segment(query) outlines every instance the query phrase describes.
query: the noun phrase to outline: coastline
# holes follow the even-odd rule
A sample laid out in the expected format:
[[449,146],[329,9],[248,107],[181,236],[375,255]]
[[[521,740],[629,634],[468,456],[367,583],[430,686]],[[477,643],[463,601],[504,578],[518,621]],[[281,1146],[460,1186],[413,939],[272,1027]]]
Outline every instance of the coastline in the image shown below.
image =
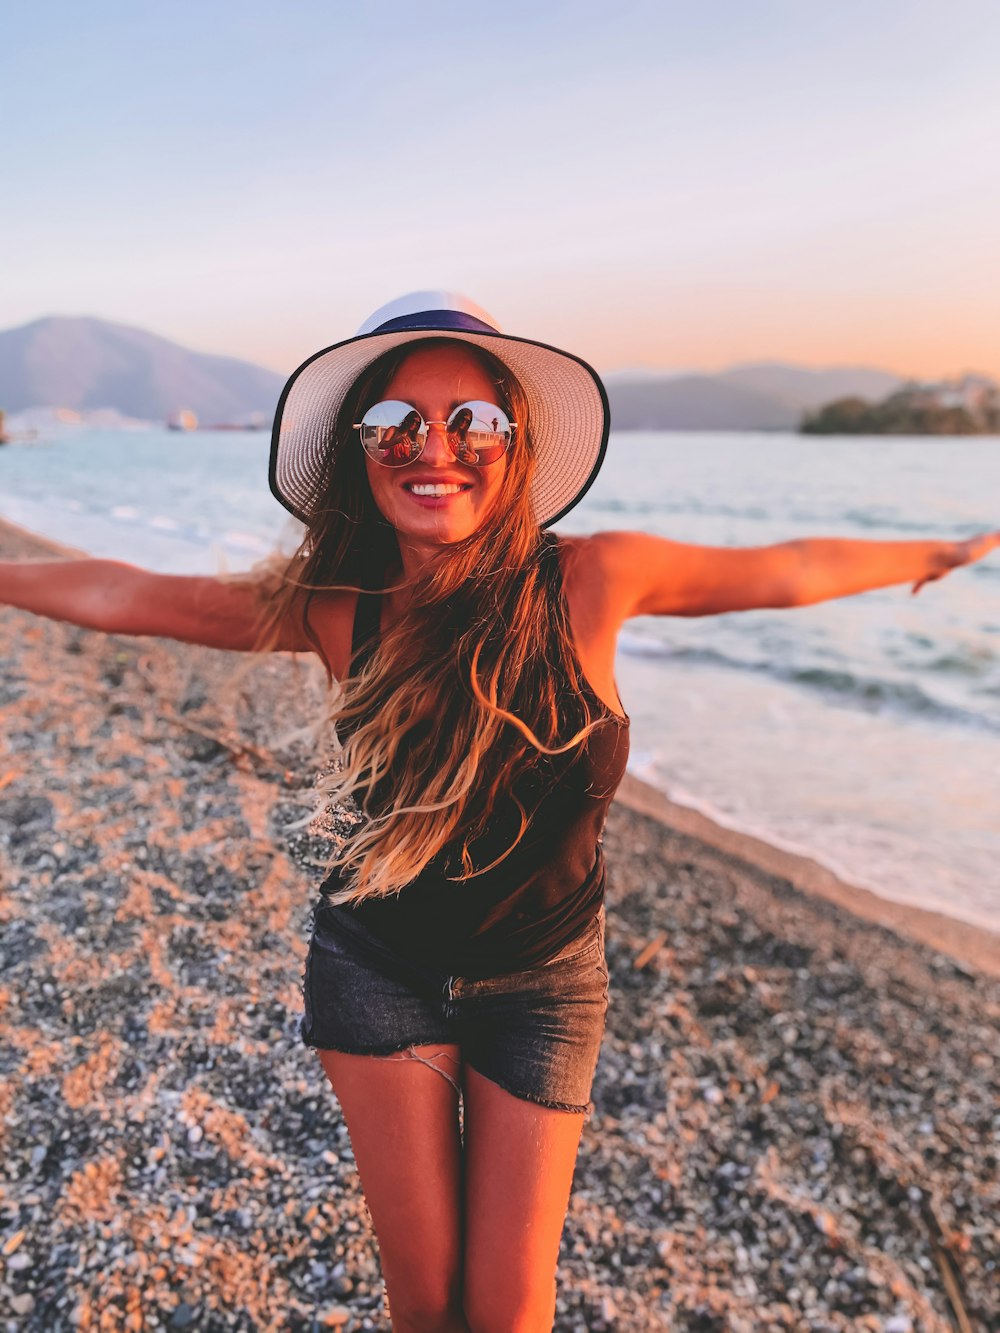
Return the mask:
[[865,921],[882,926],[908,940],[924,945],[991,977],[1000,979],[1000,935],[981,927],[947,915],[884,898],[870,890],[850,883],[813,858],[782,849],[750,834],[721,825],[698,810],[678,804],[659,789],[627,773],[615,800],[631,810],[658,820],[673,831],[687,835],[722,856],[788,881],[799,893],[820,898]]
[[[931,948],[990,977],[1000,979],[1000,934],[948,915],[885,898],[870,889],[850,883],[814,858],[788,851],[755,835],[718,823],[699,810],[674,802],[659,788],[627,772],[617,794],[616,804],[659,821],[671,830],[695,839],[708,850],[788,881],[798,892],[820,898],[868,922],[882,926],[909,940]],[[86,558],[88,553],[33,532],[0,517],[0,547],[13,541],[15,548],[31,555],[51,554],[69,558]]]
[[[288,827],[304,812],[320,755],[287,730],[315,707],[322,672],[280,653],[253,664],[252,688],[238,676],[246,657],[164,640],[109,636],[0,607],[0,1048],[8,1052],[0,1094],[0,1303],[23,1317],[25,1330],[121,1328],[140,1309],[155,1327],[334,1327],[385,1332],[379,1262],[345,1124],[316,1059],[299,1041],[305,950],[322,849]],[[628,777],[606,826],[610,1009],[560,1253],[556,1333],[789,1329],[950,1332],[958,1306],[983,1328],[1000,1318],[992,1244],[1000,1199],[993,1166],[992,1109],[1000,1092],[1000,987],[989,975],[885,926],[880,899],[867,903],[786,853],[719,826]],[[79,554],[0,524],[0,558]]]

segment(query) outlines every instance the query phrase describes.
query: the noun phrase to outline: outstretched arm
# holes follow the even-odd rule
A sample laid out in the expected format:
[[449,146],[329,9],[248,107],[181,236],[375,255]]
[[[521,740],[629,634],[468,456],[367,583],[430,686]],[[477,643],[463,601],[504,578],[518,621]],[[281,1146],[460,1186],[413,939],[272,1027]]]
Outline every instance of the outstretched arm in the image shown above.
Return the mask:
[[762,547],[715,547],[680,543],[638,532],[614,531],[598,533],[586,540],[590,566],[614,603],[621,620],[646,614],[697,616],[760,608],[801,606],[903,583],[913,583],[913,591],[957,567],[974,562],[1000,546],[1000,530],[958,542],[934,541],[885,541],[843,538],[805,538]]
[[871,541],[856,539],[808,538],[790,544],[798,549],[800,563],[797,605],[810,604],[876,588],[912,582],[914,594],[926,583],[940,578],[953,569],[979,560],[1000,545],[1000,530],[957,542],[925,541]]
[[[70,560],[0,562],[0,602],[43,616],[110,633],[162,637],[231,650],[248,651],[255,647],[258,603],[251,587],[206,576],[179,576],[158,574],[118,561],[90,559]],[[314,646],[305,636],[302,626],[288,625],[276,647],[280,650],[312,651]]]

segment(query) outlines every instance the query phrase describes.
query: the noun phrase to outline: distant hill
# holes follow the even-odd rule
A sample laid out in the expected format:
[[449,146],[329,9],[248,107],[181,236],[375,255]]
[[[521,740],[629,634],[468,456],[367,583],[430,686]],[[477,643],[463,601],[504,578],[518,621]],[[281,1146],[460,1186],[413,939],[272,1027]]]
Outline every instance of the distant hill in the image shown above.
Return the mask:
[[804,413],[838,396],[883,396],[902,383],[901,377],[864,367],[815,370],[781,363],[765,363],[735,367],[716,374],[623,374],[606,376],[613,430],[649,429],[796,430]]
[[181,407],[193,410],[203,425],[233,421],[259,412],[271,419],[285,378],[277,373],[234,358],[197,353],[143,330],[91,317],[48,317],[0,333],[0,409],[13,413],[36,407],[64,407],[81,411],[110,408],[130,417],[161,421]]
[[855,395],[841,397],[806,415],[800,428],[803,433],[827,435],[995,435],[1000,433],[1000,385],[990,377],[979,374],[967,374],[957,379],[908,383],[876,403]]
[[611,378],[606,383],[611,410],[611,422],[613,430],[792,429],[797,426],[800,414],[771,396],[754,391],[713,376],[682,375],[662,378],[649,377],[633,380]]
[[799,412],[813,409],[835,398],[854,396],[872,399],[883,398],[904,383],[901,376],[881,370],[859,367],[815,369],[775,362],[739,365],[720,373],[719,378],[777,399]]

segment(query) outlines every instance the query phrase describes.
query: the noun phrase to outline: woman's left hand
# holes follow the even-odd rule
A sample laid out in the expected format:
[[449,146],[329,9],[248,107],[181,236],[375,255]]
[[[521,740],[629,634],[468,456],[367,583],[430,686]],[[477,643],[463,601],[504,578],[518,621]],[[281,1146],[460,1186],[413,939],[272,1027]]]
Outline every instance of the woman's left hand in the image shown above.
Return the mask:
[[933,570],[920,579],[913,585],[912,594],[916,594],[924,584],[941,578],[955,568],[976,562],[1000,546],[1000,530],[990,533],[979,534],[964,541],[942,543],[940,552],[935,554],[933,562]]

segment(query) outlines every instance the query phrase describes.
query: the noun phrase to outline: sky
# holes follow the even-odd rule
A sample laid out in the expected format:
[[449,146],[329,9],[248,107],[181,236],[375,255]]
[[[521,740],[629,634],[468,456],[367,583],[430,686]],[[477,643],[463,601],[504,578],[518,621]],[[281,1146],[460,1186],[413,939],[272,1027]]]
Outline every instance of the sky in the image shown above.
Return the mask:
[[502,4],[445,1],[179,0],[155,7],[128,0],[40,1],[5,8],[4,38],[0,329],[52,314],[88,314],[142,327],[199,350],[239,356],[288,374],[315,350],[352,335],[370,312],[403,292],[434,287],[464,292],[494,315],[504,330],[564,346],[606,372],[624,368],[707,369],[771,358],[812,366],[864,364],[928,378],[974,370],[1000,375],[1000,8],[991,0],[842,0],[835,6],[791,0],[602,0],[507,0]]

